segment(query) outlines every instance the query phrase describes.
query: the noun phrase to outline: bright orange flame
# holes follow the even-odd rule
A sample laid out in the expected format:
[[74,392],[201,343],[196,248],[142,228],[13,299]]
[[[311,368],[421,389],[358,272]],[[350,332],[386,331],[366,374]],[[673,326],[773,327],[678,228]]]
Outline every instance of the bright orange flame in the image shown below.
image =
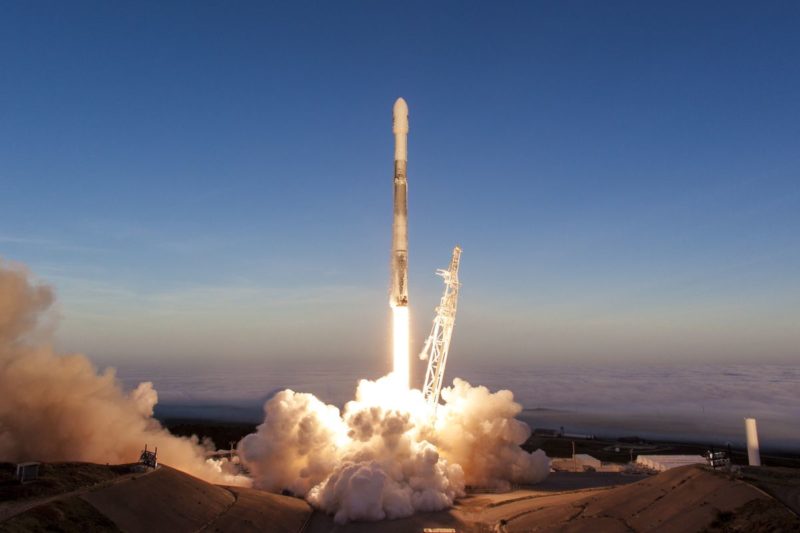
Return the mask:
[[400,307],[392,307],[393,321],[393,372],[398,385],[406,391],[409,387],[409,342],[410,338],[409,327],[409,314],[408,307],[404,306]]

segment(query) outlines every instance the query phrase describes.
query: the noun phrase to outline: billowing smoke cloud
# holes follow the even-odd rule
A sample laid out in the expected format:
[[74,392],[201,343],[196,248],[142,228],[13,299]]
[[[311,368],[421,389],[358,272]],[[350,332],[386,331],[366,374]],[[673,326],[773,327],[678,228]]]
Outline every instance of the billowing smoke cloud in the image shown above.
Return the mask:
[[442,394],[445,404],[436,427],[437,441],[445,456],[450,460],[464,466],[467,483],[476,486],[508,490],[512,484],[533,484],[544,480],[549,472],[549,460],[541,449],[529,454],[520,448],[531,434],[530,426],[514,418],[522,411],[522,406],[515,402],[511,391],[505,390],[492,393],[485,387],[473,387],[466,381],[456,378],[453,387],[443,389]]
[[254,478],[254,486],[272,491],[288,490],[305,497],[315,506],[334,515],[336,522],[391,519],[410,515],[417,511],[441,510],[452,505],[454,498],[464,495],[466,485],[507,489],[513,483],[538,483],[549,473],[549,460],[540,449],[530,455],[519,447],[530,435],[529,426],[513,418],[522,410],[509,391],[492,392],[457,379],[452,387],[443,391],[444,404],[433,419],[420,391],[399,389],[390,375],[375,381],[360,381],[355,400],[346,404],[343,411],[321,402],[312,395],[284,390],[265,403],[265,420],[256,433],[245,437],[239,445],[240,456]]
[[228,463],[204,459],[205,447],[195,438],[182,438],[171,435],[151,416],[158,397],[151,383],[143,383],[126,395],[117,382],[113,368],[99,373],[84,355],[61,356],[54,353],[46,332],[39,327],[54,299],[51,288],[33,282],[26,269],[0,261],[0,461],[40,460],[45,461],[84,461],[102,463],[123,463],[134,462],[145,443],[158,448],[159,459],[165,463],[212,482],[242,484],[249,482],[246,478],[226,474]]
[[[244,438],[238,449],[256,487],[274,491],[288,490],[307,499],[312,505],[335,516],[337,522],[390,519],[449,507],[470,486],[507,488],[513,483],[535,483],[547,477],[550,462],[541,450],[530,455],[519,447],[531,433],[527,425],[515,419],[521,409],[509,391],[491,392],[458,379],[441,394],[445,402],[433,418],[419,390],[403,390],[391,375],[375,381],[360,381],[355,398],[341,410],[307,394],[284,390],[265,403],[265,420],[255,433]],[[230,484],[248,484],[251,479],[232,474],[228,463],[204,459],[206,448],[196,439],[172,436],[151,416],[158,397],[151,383],[142,383],[126,395],[111,368],[99,373],[84,355],[57,355],[51,347],[45,319],[54,299],[50,287],[35,283],[23,268],[0,263],[0,461],[42,460],[122,463],[135,461],[144,443],[158,447],[160,461],[209,481]]]

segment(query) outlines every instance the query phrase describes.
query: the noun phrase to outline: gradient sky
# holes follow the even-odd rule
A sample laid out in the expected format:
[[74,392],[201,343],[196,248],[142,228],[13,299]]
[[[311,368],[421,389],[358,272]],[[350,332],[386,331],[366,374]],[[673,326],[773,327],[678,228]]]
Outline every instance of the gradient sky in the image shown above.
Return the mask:
[[447,264],[453,244],[463,245],[463,290],[452,351],[465,361],[693,361],[798,362],[800,349],[800,5],[796,2],[286,2],[9,2],[0,4],[0,257],[25,264],[59,291],[59,346],[109,363],[309,359],[387,357],[392,172],[391,107],[396,96],[409,102],[410,274],[414,343],[422,344],[442,288],[433,271]]

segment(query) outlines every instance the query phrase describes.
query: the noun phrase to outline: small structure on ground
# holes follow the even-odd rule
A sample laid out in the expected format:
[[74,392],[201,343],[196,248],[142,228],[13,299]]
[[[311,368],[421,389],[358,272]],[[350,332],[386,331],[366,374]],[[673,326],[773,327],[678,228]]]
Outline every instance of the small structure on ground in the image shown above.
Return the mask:
[[24,462],[16,464],[16,479],[21,483],[36,480],[38,477],[40,462]]
[[706,464],[707,462],[705,457],[698,455],[638,455],[636,461],[636,466],[649,470],[657,472],[662,472],[670,469],[693,464]]
[[708,465],[713,469],[722,469],[730,467],[731,463],[729,458],[725,452],[721,451],[715,451],[709,450],[705,457]]
[[146,443],[145,448],[141,453],[139,461],[140,464],[154,469],[158,467],[157,456],[157,446],[154,451],[148,451]]
[[580,472],[590,471],[603,472],[618,472],[623,471],[625,467],[623,465],[612,463],[605,463],[590,455],[586,454],[576,454],[572,458],[555,458],[551,460],[551,468],[555,471]]

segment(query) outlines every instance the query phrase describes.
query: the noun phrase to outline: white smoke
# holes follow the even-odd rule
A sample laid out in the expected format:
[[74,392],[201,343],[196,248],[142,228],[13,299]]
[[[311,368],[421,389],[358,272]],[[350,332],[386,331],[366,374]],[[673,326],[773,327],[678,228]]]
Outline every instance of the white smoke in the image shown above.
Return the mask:
[[[444,403],[433,418],[420,391],[403,389],[391,374],[376,381],[361,380],[354,399],[341,410],[307,394],[284,389],[265,404],[265,420],[255,433],[243,438],[238,449],[256,487],[273,491],[290,490],[323,511],[333,514],[337,522],[391,519],[450,507],[468,486],[508,489],[512,483],[536,483],[547,477],[550,462],[540,449],[530,455],[519,447],[531,433],[528,426],[514,418],[521,410],[510,391],[491,392],[458,379],[441,393]],[[51,288],[34,282],[26,269],[0,262],[0,461],[84,461],[100,463],[125,463],[135,461],[144,444],[157,447],[160,461],[214,483],[247,484],[252,480],[232,473],[227,462],[204,459],[206,448],[197,438],[174,437],[151,416],[159,397],[149,381],[125,394],[111,368],[99,373],[84,355],[57,355],[51,347],[46,315],[54,299]]]
[[232,484],[248,484],[248,479],[228,473],[230,465],[223,461],[205,460],[206,448],[195,438],[174,437],[151,417],[158,395],[149,382],[142,383],[129,394],[123,393],[112,368],[99,373],[84,355],[58,355],[53,351],[47,331],[39,327],[54,299],[52,290],[47,286],[35,283],[23,267],[6,263],[0,259],[0,461],[85,461],[99,463],[128,463],[136,461],[143,446],[157,447],[160,461],[212,482]]
[[511,391],[503,389],[493,394],[484,386],[473,387],[466,381],[456,378],[452,387],[443,389],[442,396],[446,403],[437,422],[437,441],[448,459],[464,466],[467,484],[477,486],[508,490],[512,484],[533,484],[543,481],[549,473],[549,460],[541,449],[528,454],[519,447],[529,438],[531,431],[527,424],[515,418],[522,411],[522,406],[515,402]]
[[408,516],[418,511],[440,510],[451,506],[455,498],[463,496],[467,485],[508,489],[512,483],[538,483],[549,473],[549,460],[540,449],[530,455],[519,447],[531,435],[528,426],[514,418],[521,410],[510,391],[491,392],[458,379],[441,394],[445,402],[432,417],[420,391],[399,388],[391,375],[375,381],[362,380],[358,386],[355,400],[347,403],[341,413],[337,407],[324,404],[312,395],[284,390],[265,403],[265,422],[254,433],[244,438],[239,445],[240,456],[254,477],[254,486],[272,491],[288,490],[305,498],[316,507],[334,515],[336,522],[390,519]]

